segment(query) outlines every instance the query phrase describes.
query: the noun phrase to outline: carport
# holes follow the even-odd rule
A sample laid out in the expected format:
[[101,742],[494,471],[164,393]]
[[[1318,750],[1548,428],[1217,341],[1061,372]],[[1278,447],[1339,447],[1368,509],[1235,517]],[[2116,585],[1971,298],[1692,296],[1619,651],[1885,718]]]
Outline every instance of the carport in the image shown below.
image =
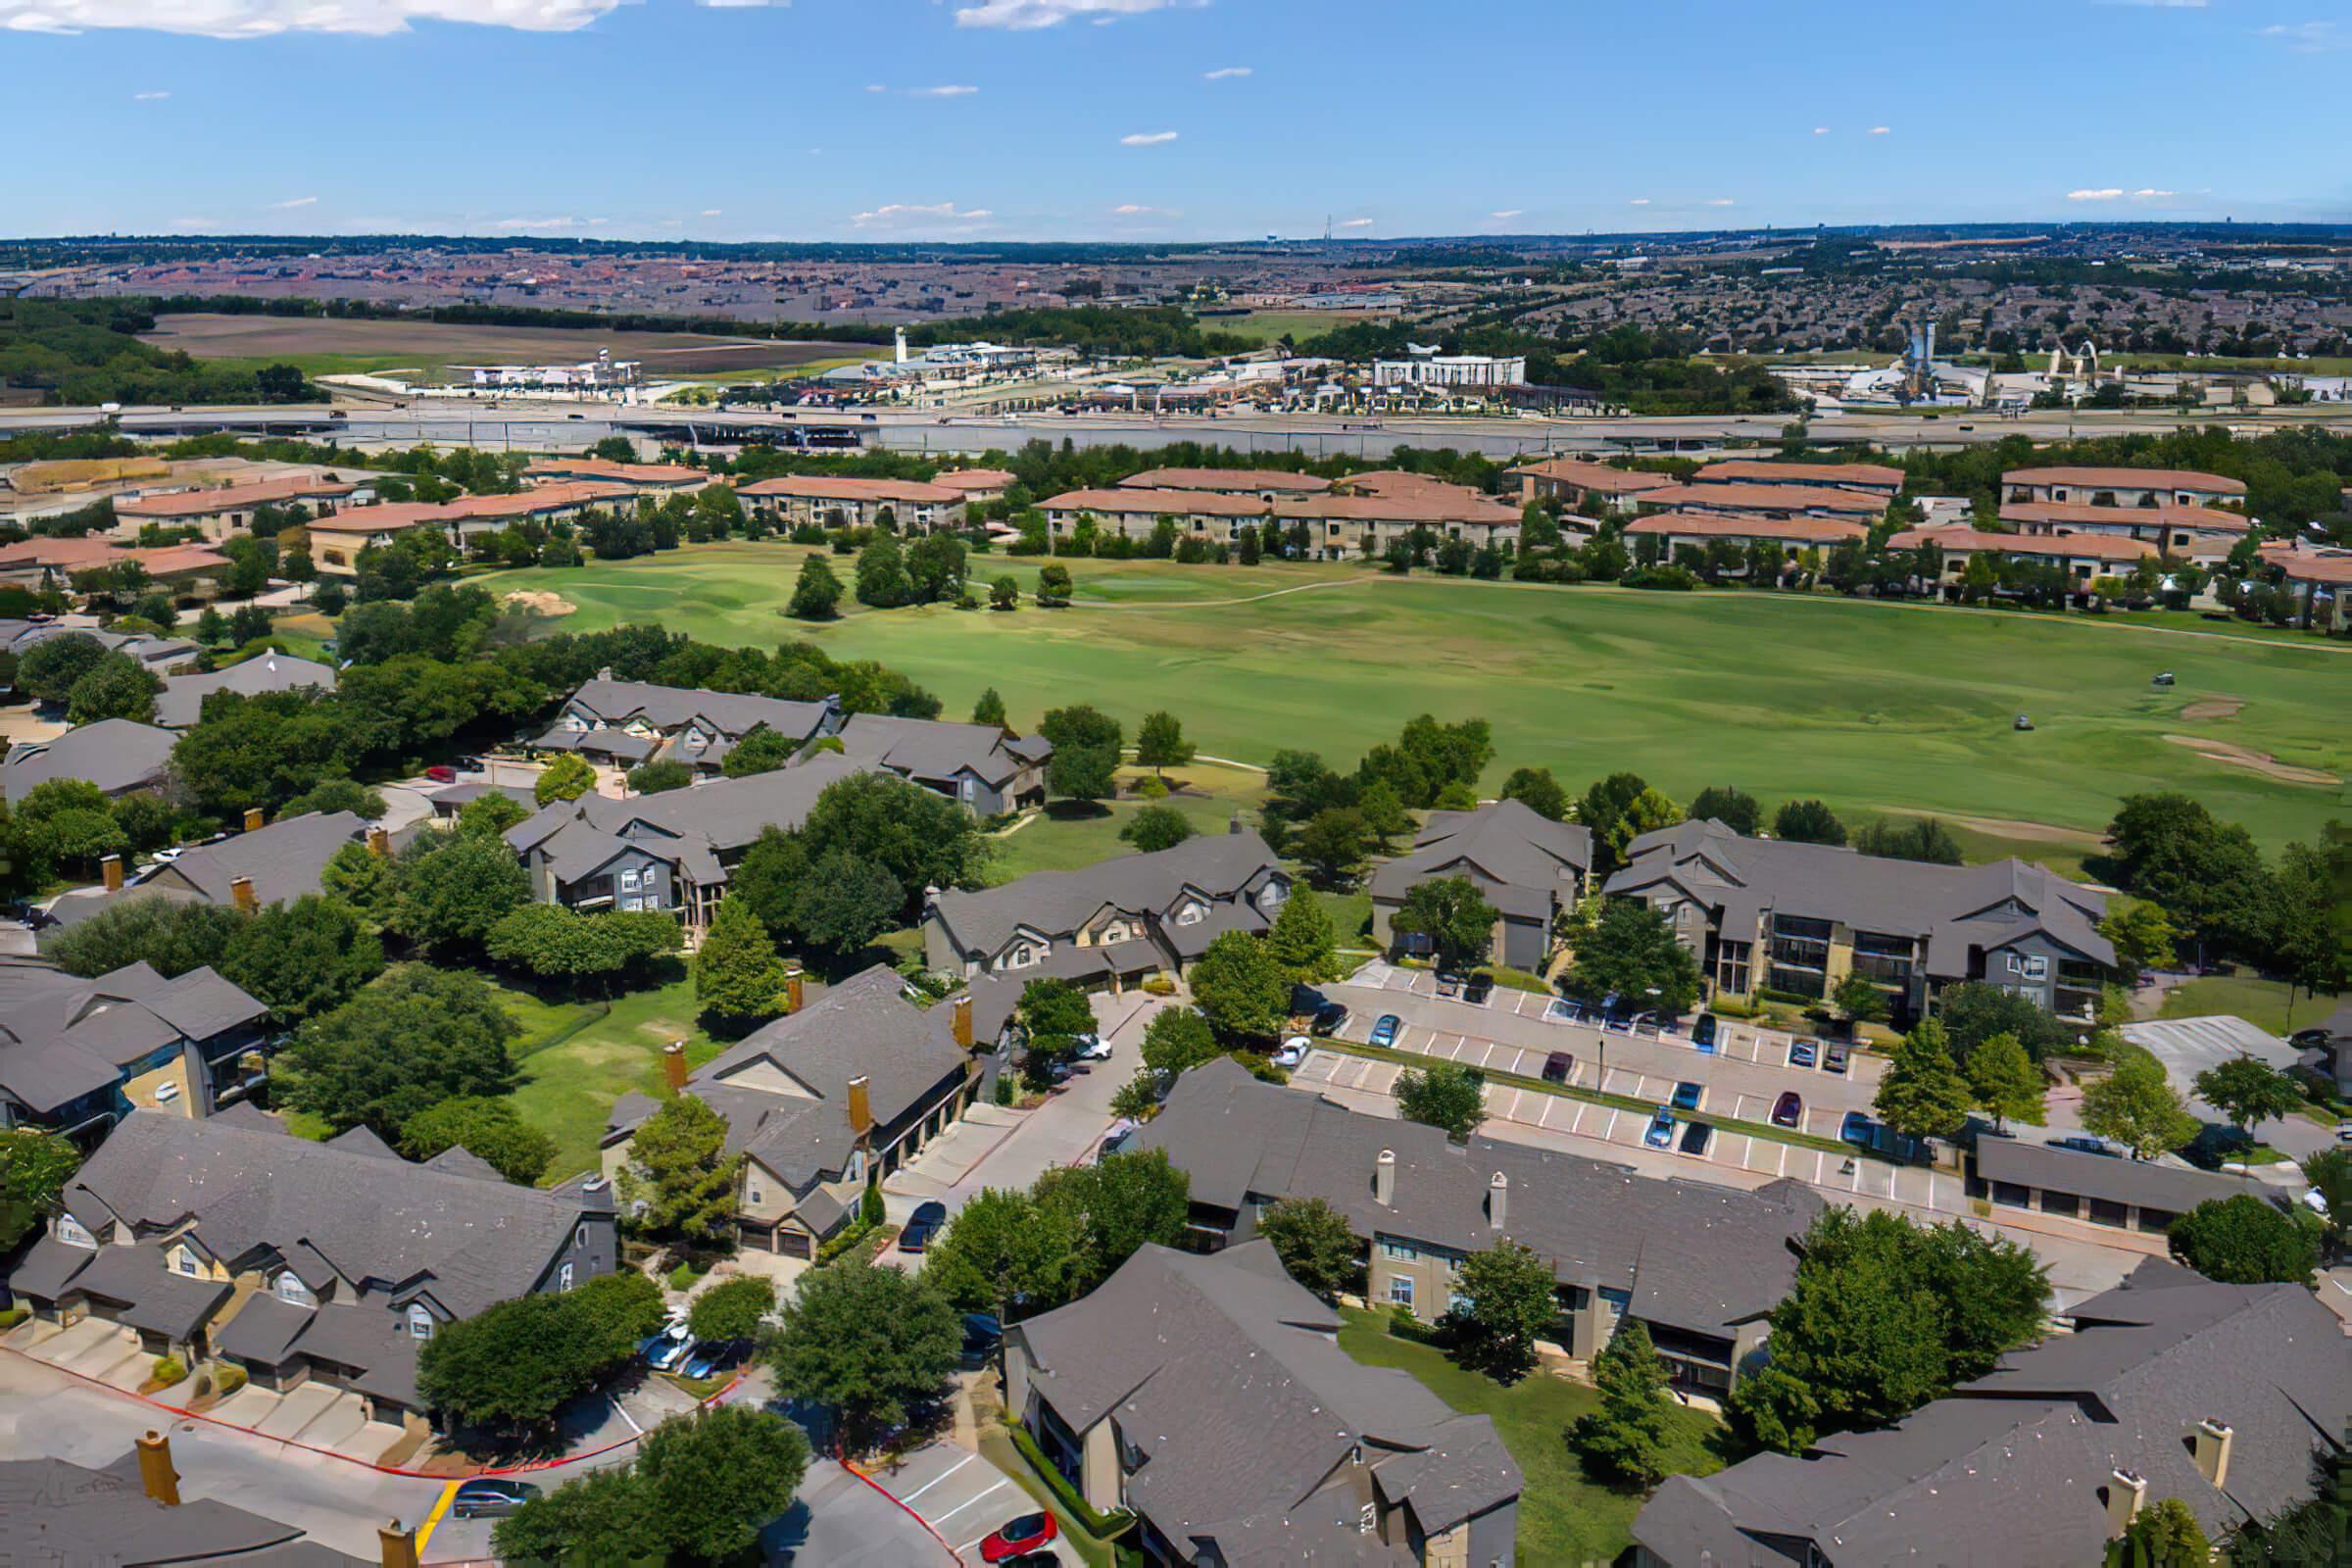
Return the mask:
[[2148,1051],[2163,1065],[2174,1086],[2191,1101],[2191,1108],[2208,1121],[2228,1120],[2224,1113],[2195,1097],[2194,1081],[2199,1074],[2240,1057],[2251,1057],[2277,1070],[2290,1069],[2300,1061],[2300,1053],[2288,1043],[2233,1015],[2211,1015],[2191,1018],[2135,1022],[2123,1025],[2120,1032],[2126,1041]]

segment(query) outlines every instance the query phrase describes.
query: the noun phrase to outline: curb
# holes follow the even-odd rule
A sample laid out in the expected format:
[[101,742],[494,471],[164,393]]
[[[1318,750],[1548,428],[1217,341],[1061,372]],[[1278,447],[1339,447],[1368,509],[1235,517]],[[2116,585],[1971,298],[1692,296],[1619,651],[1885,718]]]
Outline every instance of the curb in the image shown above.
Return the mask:
[[945,1539],[932,1524],[856,1464],[846,1458],[839,1461],[845,1471],[860,1480],[916,1521],[947,1552],[950,1559],[960,1566],[964,1562],[959,1553]]

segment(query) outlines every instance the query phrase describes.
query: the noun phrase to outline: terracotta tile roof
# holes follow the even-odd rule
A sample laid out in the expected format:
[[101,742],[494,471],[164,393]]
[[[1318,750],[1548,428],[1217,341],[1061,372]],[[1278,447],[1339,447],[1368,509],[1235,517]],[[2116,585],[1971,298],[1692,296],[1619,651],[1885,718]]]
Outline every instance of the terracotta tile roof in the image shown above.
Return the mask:
[[532,478],[598,480],[630,485],[701,484],[713,477],[701,468],[675,464],[630,464],[590,457],[538,459],[529,465],[525,475]]
[[1423,489],[1400,487],[1376,494],[1353,495],[1336,493],[1276,503],[1275,515],[1288,519],[1385,521],[1415,523],[1466,522],[1487,525],[1517,524],[1520,520],[1519,509],[1458,486],[1439,484]]
[[1903,470],[1887,466],[1864,464],[1808,464],[1740,460],[1706,464],[1693,478],[1694,483],[1746,482],[1810,484],[1828,486],[1874,486],[1899,490],[1907,477]]
[[1604,464],[1573,459],[1553,459],[1513,469],[1518,474],[1551,479],[1580,488],[1609,494],[1635,493],[1676,486],[1677,482],[1671,474],[1617,468]]
[[2251,522],[2244,514],[2207,507],[2168,505],[2151,508],[2103,507],[2075,503],[2010,503],[1999,508],[2001,521],[2087,527],[2151,526],[2239,534],[2249,532]]
[[1161,467],[1145,470],[1118,481],[1120,488],[1249,492],[1279,491],[1299,494],[1321,493],[1333,487],[1330,480],[1289,471],[1241,468]]
[[1887,543],[1894,549],[1914,549],[1931,542],[1953,554],[1988,551],[2011,555],[2043,556],[2129,563],[2161,554],[2155,546],[2145,541],[2119,536],[2092,534],[2042,536],[1986,532],[1970,528],[1908,529],[1894,534]]
[[1163,490],[1111,488],[1072,490],[1049,499],[1042,504],[1047,511],[1077,511],[1115,514],[1149,514],[1173,515],[1258,516],[1269,511],[1266,503],[1255,495],[1229,495],[1205,491]]
[[0,567],[41,566],[76,570],[89,569],[123,558],[123,554],[104,538],[85,537],[35,537],[0,547]]
[[967,495],[978,491],[1002,489],[1015,482],[1017,476],[1006,470],[992,468],[968,468],[942,471],[933,477],[932,484]]
[[231,564],[228,559],[206,545],[182,545],[125,552],[124,559],[138,562],[154,578],[225,570]]
[[443,514],[450,518],[491,518],[522,516],[615,502],[634,502],[636,492],[627,486],[610,483],[561,482],[541,485],[516,494],[470,496],[448,503]]
[[294,477],[210,489],[195,489],[117,501],[114,506],[118,515],[140,517],[201,516],[267,504],[279,504],[318,499],[339,500],[355,493],[357,486],[347,481]]
[[1728,507],[1755,513],[1825,512],[1877,517],[1886,506],[1885,498],[1851,490],[1784,484],[1696,483],[1647,491],[1639,497],[1642,505],[1682,508],[1702,507]]
[[410,502],[385,504],[347,510],[303,525],[311,534],[369,534],[379,532],[397,532],[427,523],[444,524],[455,514],[447,506]]
[[949,505],[965,499],[960,491],[935,483],[856,477],[803,474],[779,476],[744,486],[738,494],[748,497],[793,497],[822,500]]
[[1754,514],[1674,512],[1649,515],[1627,525],[1625,532],[1632,535],[1792,541],[1808,544],[1830,544],[1866,537],[1869,531],[1865,524],[1845,519],[1806,516],[1780,518]]
[[2012,469],[2002,475],[2003,485],[2051,485],[2185,490],[2243,497],[2247,488],[2242,480],[2200,471],[2135,467],[2055,466]]
[[2281,567],[2289,580],[2332,584],[2352,584],[2352,550],[2304,547],[2299,541],[2265,543],[2258,548],[2264,564]]

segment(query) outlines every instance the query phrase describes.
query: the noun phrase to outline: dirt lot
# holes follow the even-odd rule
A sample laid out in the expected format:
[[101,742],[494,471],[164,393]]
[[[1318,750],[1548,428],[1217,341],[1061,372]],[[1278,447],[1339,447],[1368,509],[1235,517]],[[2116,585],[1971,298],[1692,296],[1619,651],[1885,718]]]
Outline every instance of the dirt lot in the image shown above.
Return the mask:
[[407,365],[572,363],[593,358],[600,349],[610,350],[614,359],[643,361],[647,375],[657,378],[796,365],[858,352],[858,345],[731,339],[701,334],[476,325],[416,321],[282,318],[193,314],[160,317],[157,330],[143,335],[143,341],[205,359],[316,361],[322,358],[371,362],[378,368]]

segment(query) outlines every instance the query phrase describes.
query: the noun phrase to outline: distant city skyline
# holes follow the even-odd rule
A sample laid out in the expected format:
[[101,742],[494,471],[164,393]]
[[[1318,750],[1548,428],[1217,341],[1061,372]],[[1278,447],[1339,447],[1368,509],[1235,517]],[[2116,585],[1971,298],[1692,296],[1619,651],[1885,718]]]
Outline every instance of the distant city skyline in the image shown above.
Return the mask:
[[0,0],[19,124],[44,127],[42,153],[12,172],[9,233],[410,233],[727,240],[1219,240],[1465,235],[1871,223],[2107,220],[2352,221],[2352,161],[2343,158],[2340,100],[2352,30],[2307,0],[1925,0],[1906,6],[1825,0],[1802,15],[1718,0],[1601,9],[1536,0],[1477,0],[1443,8],[1401,0]]

